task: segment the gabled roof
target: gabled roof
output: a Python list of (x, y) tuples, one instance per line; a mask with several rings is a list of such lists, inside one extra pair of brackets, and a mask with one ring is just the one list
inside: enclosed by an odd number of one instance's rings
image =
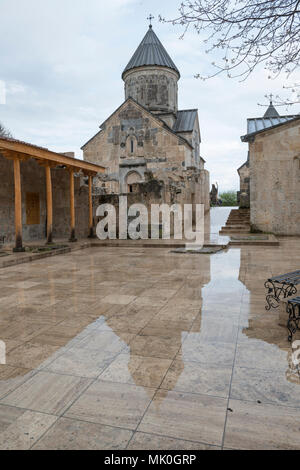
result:
[(191, 110), (184, 110), (178, 111), (177, 116), (177, 118), (174, 124), (173, 129), (174, 132), (192, 132), (194, 128), (195, 122), (195, 121), (197, 117), (198, 110), (197, 109), (193, 109)]
[(124, 70), (122, 76), (128, 71), (135, 68), (145, 66), (154, 66), (152, 65), (167, 67), (176, 71), (180, 75), (179, 71), (167, 52), (150, 25), (149, 29), (136, 51), (127, 65)]
[(178, 135), (174, 130), (169, 127), (158, 115), (152, 113), (146, 108), (135, 100), (133, 98), (129, 97), (100, 125), (101, 130), (85, 143), (81, 148), (81, 150), (84, 150), (84, 147), (92, 140), (98, 135), (100, 134), (105, 127), (106, 123), (110, 120), (113, 115), (120, 111), (123, 106), (127, 103), (131, 101), (132, 102), (137, 106), (141, 108), (142, 110), (161, 123), (165, 129), (175, 136), (190, 147), (190, 148), (194, 148), (193, 147), (189, 141), (183, 137)]
[(287, 123), (288, 122), (298, 118), (300, 115), (288, 115), (280, 116), (273, 104), (270, 100), (270, 104), (263, 117), (259, 118), (253, 118), (247, 119), (247, 134), (241, 137), (241, 140), (244, 142), (250, 138), (258, 133), (262, 132)]
[(268, 118), (253, 118), (247, 119), (247, 134), (241, 137), (241, 140), (244, 142), (248, 141), (248, 139), (254, 136), (259, 133), (275, 128), (298, 119), (300, 119), (300, 115), (287, 115), (283, 116)]

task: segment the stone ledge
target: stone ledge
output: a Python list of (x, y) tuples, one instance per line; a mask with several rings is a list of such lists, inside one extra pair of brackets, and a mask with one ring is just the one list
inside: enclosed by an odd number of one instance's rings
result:
[(277, 238), (273, 235), (265, 235), (261, 236), (252, 234), (246, 234), (248, 235), (240, 234), (237, 233), (233, 235), (229, 235), (230, 237), (229, 246), (253, 245), (258, 246), (279, 246), (280, 244)]
[(28, 252), (16, 253), (6, 252), (6, 256), (0, 257), (0, 269), (3, 268), (31, 262), (37, 260), (50, 257), (68, 253), (79, 250), (91, 247), (91, 241), (82, 241), (70, 244), (64, 243), (67, 246), (55, 250), (37, 253)]

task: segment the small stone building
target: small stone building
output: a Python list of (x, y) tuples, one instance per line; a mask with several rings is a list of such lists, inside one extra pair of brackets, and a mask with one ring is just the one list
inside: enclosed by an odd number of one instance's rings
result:
[(240, 167), (239, 167), (237, 171), (239, 175), (240, 181), (240, 191), (238, 191), (237, 196), (238, 203), (240, 208), (249, 208), (250, 206), (250, 174), (249, 155), (249, 151), (248, 153), (248, 157), (246, 162)]
[(249, 197), (251, 229), (266, 232), (270, 232), (280, 235), (300, 235), (300, 193), (299, 189), (300, 179), (300, 115), (292, 115), (280, 116), (272, 102), (262, 118), (254, 118), (248, 119), (248, 125), (247, 134), (241, 137), (242, 141), (248, 143), (249, 149), (248, 160), (239, 170), (241, 185), (240, 204)]
[(206, 212), (209, 208), (209, 173), (204, 167), (205, 162), (200, 154), (201, 137), (197, 109), (185, 110), (178, 110), (178, 84), (180, 73), (150, 25), (149, 30), (122, 74), (125, 85), (125, 101), (100, 127), (100, 131), (82, 147), (84, 159), (105, 167), (106, 171), (98, 181), (98, 192), (103, 195), (137, 193), (145, 191), (143, 183), (155, 180), (164, 185), (165, 202), (192, 203), (204, 203)]

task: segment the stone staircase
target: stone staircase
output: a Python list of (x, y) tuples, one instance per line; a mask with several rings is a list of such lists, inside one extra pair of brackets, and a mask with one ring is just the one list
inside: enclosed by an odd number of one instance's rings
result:
[(219, 233), (222, 235), (227, 235), (231, 233), (250, 233), (250, 209), (233, 209), (230, 213), (225, 226), (222, 227)]

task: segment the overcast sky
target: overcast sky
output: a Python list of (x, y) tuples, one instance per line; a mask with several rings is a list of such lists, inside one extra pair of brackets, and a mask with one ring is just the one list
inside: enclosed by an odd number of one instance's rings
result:
[[(75, 151), (77, 157), (82, 158), (81, 146), (98, 131), (99, 126), (124, 100), (124, 88), (120, 75), (148, 29), (147, 18), (151, 12), (155, 18), (153, 28), (182, 74), (179, 84), (179, 109), (198, 108), (202, 138), (201, 153), (211, 174), (211, 182), (218, 182), (221, 190), (238, 189), (238, 178), (236, 170), (246, 159), (247, 145), (241, 143), (240, 136), (246, 133), (246, 118), (261, 116), (266, 110), (256, 104), (266, 102), (264, 95), (271, 92), (277, 94), (282, 92), (283, 80), (269, 81), (263, 69), (257, 71), (247, 82), (241, 83), (221, 77), (204, 82), (193, 78), (196, 73), (205, 74), (214, 58), (208, 56), (196, 33), (190, 31), (183, 41), (179, 39), (182, 27), (159, 23), (157, 19), (159, 13), (172, 19), (176, 14), (180, 0), (61, 0), (0, 0), (0, 79), (6, 83), (6, 104), (0, 104), (0, 121), (12, 131), (14, 137), (58, 151)], [(294, 106), (287, 113), (298, 113), (298, 109)], [(278, 109), (282, 114), (286, 114), (286, 109)]]

